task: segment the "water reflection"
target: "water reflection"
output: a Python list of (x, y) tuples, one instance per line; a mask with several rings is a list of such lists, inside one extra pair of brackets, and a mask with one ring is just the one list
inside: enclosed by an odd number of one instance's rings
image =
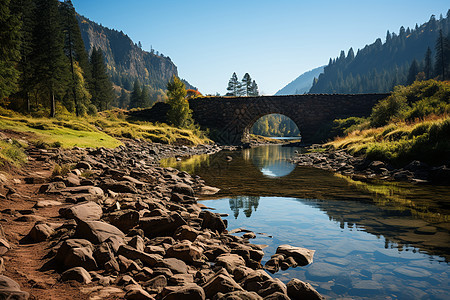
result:
[(290, 163), (286, 160), (293, 156), (295, 151), (297, 151), (297, 148), (291, 147), (281, 147), (277, 145), (272, 145), (274, 146), (259, 147), (248, 149), (243, 150), (243, 157), (245, 160), (249, 160), (261, 171), (263, 175), (270, 177), (282, 177), (287, 175), (291, 173), (295, 168), (295, 164)]
[(257, 209), (259, 205), (259, 201), (260, 197), (254, 196), (237, 196), (239, 197), (235, 197), (229, 198), (229, 204), (230, 208), (233, 212), (235, 219), (237, 219), (239, 215), (240, 210), (242, 209), (244, 213), (247, 218), (251, 217), (252, 212), (257, 210)]

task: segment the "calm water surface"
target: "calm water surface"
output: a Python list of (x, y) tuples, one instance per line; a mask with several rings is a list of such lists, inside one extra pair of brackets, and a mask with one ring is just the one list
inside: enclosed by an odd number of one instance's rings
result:
[(313, 263), (304, 267), (292, 268), (272, 275), (286, 282), (295, 277), (310, 283), (323, 295), (329, 298), (366, 299), (450, 299), (450, 202), (450, 188), (441, 186), (419, 186), (407, 184), (381, 183), (364, 184), (326, 171), (292, 165), (285, 160), (301, 149), (277, 146), (266, 146), (234, 152), (221, 152), (210, 156), (204, 155), (194, 156), (180, 162), (171, 159), (164, 161), (162, 165), (175, 167), (201, 176), (208, 184), (222, 189), (216, 199), (201, 202), (217, 212), (228, 214), (228, 229), (244, 228), (258, 233), (254, 243), (269, 245), (265, 250), (264, 264), (281, 244), (288, 244), (316, 250)]

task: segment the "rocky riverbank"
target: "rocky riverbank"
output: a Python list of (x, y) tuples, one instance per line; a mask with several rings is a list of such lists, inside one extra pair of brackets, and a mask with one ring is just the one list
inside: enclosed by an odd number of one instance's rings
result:
[[(0, 295), (16, 295), (16, 299), (27, 299), (29, 293), (35, 299), (319, 299), (323, 298), (308, 284), (294, 278), (286, 284), (268, 275), (261, 263), (264, 255), (263, 246), (249, 243), (254, 234), (248, 232), (242, 237), (228, 233), (226, 222), (217, 214), (206, 209), (197, 200), (197, 196), (217, 193), (218, 189), (207, 186), (201, 178), (172, 168), (160, 168), (157, 163), (163, 157), (218, 152), (221, 147), (208, 145), (193, 148), (150, 144), (138, 141), (126, 141), (123, 146), (113, 149), (28, 149), (29, 162), (21, 171), (13, 172), (13, 176), (2, 175), (0, 212), (2, 227), (0, 249), (2, 273)], [(315, 251), (283, 244), (266, 264), (266, 269), (272, 272), (311, 263)]]
[(447, 163), (439, 166), (431, 166), (423, 162), (417, 161), (413, 161), (402, 167), (395, 167), (383, 161), (373, 161), (363, 157), (355, 157), (342, 150), (332, 151), (334, 150), (325, 150), (316, 144), (310, 147), (313, 152), (298, 154), (289, 160), (301, 166), (309, 166), (325, 170), (329, 170), (350, 177), (354, 180), (365, 182), (376, 179), (394, 181), (406, 181), (418, 184), (442, 184), (446, 185), (450, 184), (450, 169)]

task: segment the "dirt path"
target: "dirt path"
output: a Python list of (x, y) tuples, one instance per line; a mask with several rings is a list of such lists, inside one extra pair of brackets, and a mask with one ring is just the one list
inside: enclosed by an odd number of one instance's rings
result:
[[(52, 164), (32, 159), (19, 170), (12, 168), (8, 168), (8, 180), (6, 185), (13, 188), (17, 193), (9, 194), (6, 199), (0, 199), (0, 224), (11, 248), (8, 252), (3, 255), (5, 271), (2, 273), (20, 284), (22, 290), (30, 293), (30, 299), (88, 299), (88, 297), (80, 292), (78, 283), (58, 282), (59, 274), (52, 270), (42, 271), (40, 270), (50, 259), (44, 257), (51, 249), (50, 242), (32, 243), (27, 243), (23, 241), (37, 220), (43, 219), (49, 222), (56, 223), (63, 222), (58, 217), (58, 211), (61, 206), (53, 206), (42, 208), (33, 208), (37, 201), (44, 200), (58, 200), (57, 196), (37, 194), (40, 184), (25, 184), (25, 177), (47, 177), (51, 175), (53, 168)], [(7, 190), (3, 189), (3, 194), (8, 194)]]

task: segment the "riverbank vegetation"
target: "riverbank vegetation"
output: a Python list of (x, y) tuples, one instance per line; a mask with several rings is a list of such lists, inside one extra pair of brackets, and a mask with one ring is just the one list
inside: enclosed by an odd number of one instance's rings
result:
[(343, 120), (336, 120), (334, 129), (344, 135), (328, 143), (329, 148), (344, 149), (350, 153), (357, 155), (366, 155), (369, 159), (386, 161), (396, 164), (404, 164), (414, 160), (418, 160), (434, 164), (444, 162), (450, 158), (450, 82), (430, 80), (426, 81), (417, 81), (409, 86), (397, 86), (389, 97), (379, 102), (373, 109), (369, 118), (351, 118)]

